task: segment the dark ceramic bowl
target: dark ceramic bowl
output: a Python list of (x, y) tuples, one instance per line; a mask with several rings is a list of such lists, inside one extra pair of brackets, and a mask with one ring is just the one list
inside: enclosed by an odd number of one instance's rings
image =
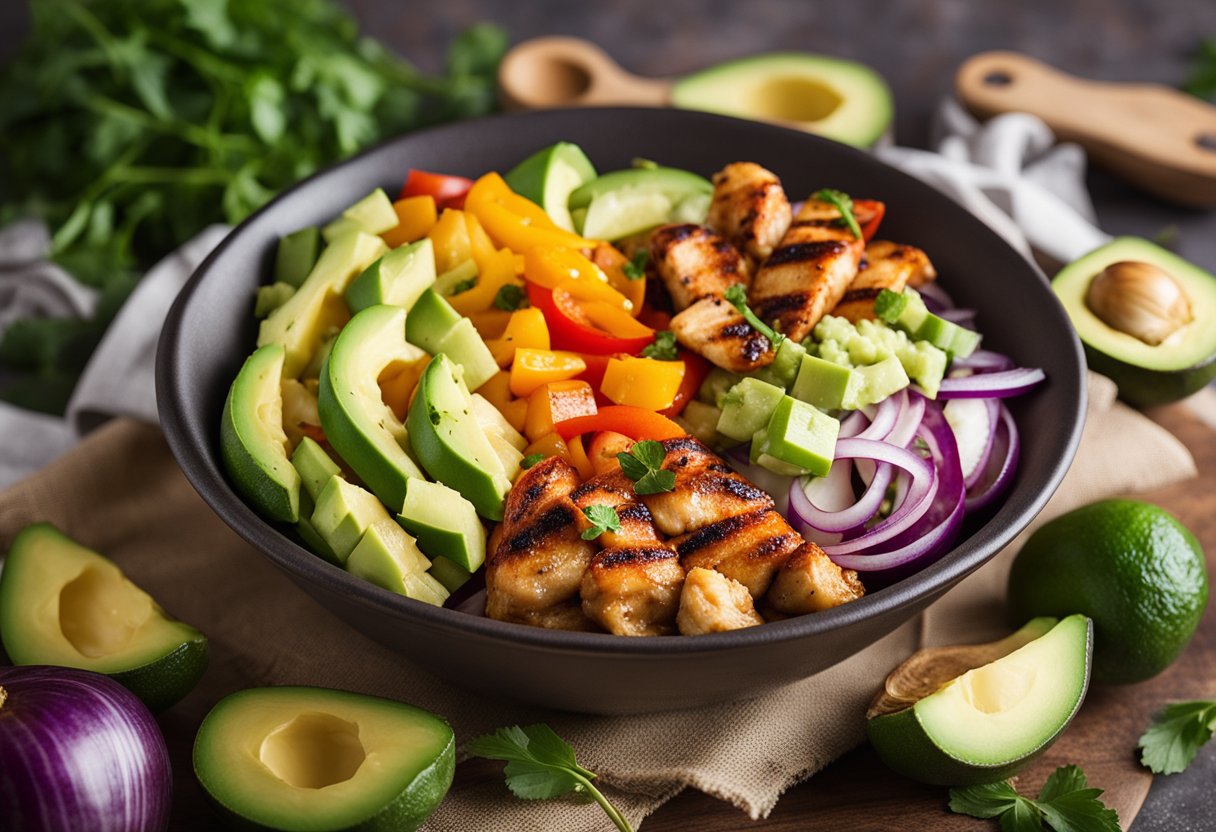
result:
[[(657, 711), (741, 698), (813, 675), (865, 648), (922, 610), (1008, 543), (1041, 509), (1061, 481), (1078, 445), (1084, 414), (1084, 363), (1079, 342), (1043, 276), (986, 226), (944, 195), (856, 149), (793, 130), (706, 114), (660, 109), (598, 109), (537, 112), (465, 122), (407, 135), (318, 174), (282, 195), (237, 228), (200, 267), (179, 296), (164, 327), (157, 362), (158, 403), (165, 436), (189, 480), (221, 518), (339, 618), (426, 668), (462, 686), (567, 710), (606, 713)], [(221, 471), (218, 427), (227, 388), (256, 341), (251, 299), (257, 286), (267, 280), (278, 237), (304, 226), (321, 224), (378, 185), (394, 192), (411, 167), (475, 177), (488, 170), (504, 171), (537, 149), (560, 139), (577, 142), (602, 171), (625, 167), (637, 156), (709, 175), (733, 160), (755, 160), (776, 172), (794, 197), (826, 185), (887, 202), (882, 237), (921, 246), (932, 258), (946, 287), (961, 305), (978, 308), (986, 345), (1047, 371), (1048, 383), (1012, 404), (1024, 441), (1020, 471), (1007, 498), (996, 512), (966, 526), (957, 546), (941, 560), (913, 576), (840, 608), (744, 630), (698, 637), (632, 638), (531, 628), (434, 607), (389, 593), (330, 565), (295, 543), (282, 527), (266, 522), (239, 498)]]

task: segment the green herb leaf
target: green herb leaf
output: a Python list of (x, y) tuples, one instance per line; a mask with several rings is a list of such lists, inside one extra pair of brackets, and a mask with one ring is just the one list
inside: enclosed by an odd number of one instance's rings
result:
[(505, 284), (498, 290), (492, 304), (500, 310), (509, 311), (515, 311), (526, 304), (526, 295), (524, 289), (514, 284)]
[(1075, 764), (1058, 768), (1046, 781), (1036, 800), (1021, 795), (1007, 782), (951, 789), (949, 807), (954, 812), (980, 818), (998, 818), (1002, 832), (1041, 832), (1043, 821), (1055, 832), (1119, 832), (1120, 828), (1117, 813), (1097, 800), (1103, 790), (1088, 787), (1084, 773)]
[(547, 725), (537, 724), (524, 727), (510, 726), (476, 739), (468, 746), (471, 755), (507, 762), (504, 771), (508, 788), (518, 797), (525, 799), (548, 799), (572, 793), (583, 799), (597, 802), (620, 832), (632, 832), (632, 828), (621, 814), (593, 784), (596, 775), (578, 764), (572, 747), (563, 740)]
[(669, 330), (664, 330), (655, 332), (655, 339), (653, 343), (648, 345), (641, 350), (641, 356), (662, 360), (673, 361), (679, 358), (675, 333)]
[(888, 289), (882, 289), (874, 301), (874, 312), (878, 318), (888, 323), (895, 323), (903, 313), (908, 303), (907, 296), (900, 292), (894, 292)]
[(840, 223), (848, 227), (856, 239), (863, 239), (863, 234), (854, 214), (854, 205), (850, 196), (838, 190), (825, 188), (814, 193), (812, 198), (833, 204), (841, 214)]
[(1186, 769), (1194, 759), (1201, 747), (1211, 739), (1216, 728), (1216, 701), (1189, 701), (1169, 704), (1156, 714), (1139, 742), (1142, 752), (1141, 763), (1156, 774), (1169, 774), (1178, 773)]
[(583, 540), (594, 540), (607, 531), (615, 532), (620, 530), (620, 519), (614, 507), (603, 504), (588, 505), (583, 510), (583, 514), (592, 525), (590, 528), (584, 530), (581, 535)]
[(529, 469), (545, 459), (546, 455), (542, 453), (534, 453), (524, 457), (520, 464), (522, 469), (526, 470)]
[(1201, 45), (1191, 64), (1188, 78), (1183, 87), (1185, 91), (1200, 98), (1216, 103), (1216, 39), (1206, 39)]
[(622, 270), (625, 276), (630, 280), (639, 280), (645, 278), (645, 271), (649, 258), (649, 251), (645, 249), (639, 249), (630, 260), (622, 266)]
[(661, 467), (666, 458), (666, 450), (660, 442), (653, 440), (644, 440), (634, 443), (628, 452), (618, 453), (617, 458), (625, 475), (634, 482), (634, 490), (636, 494), (643, 495), (670, 492), (675, 486), (675, 473), (669, 470), (663, 470)]
[(735, 284), (728, 288), (724, 295), (725, 299), (733, 305), (753, 328), (767, 337), (774, 349), (784, 340), (785, 336), (778, 333), (771, 327), (759, 318), (748, 306), (746, 288), (743, 284)]
[(456, 295), (473, 289), (477, 284), (477, 278), (473, 277), (458, 282), (452, 285), (450, 295)]

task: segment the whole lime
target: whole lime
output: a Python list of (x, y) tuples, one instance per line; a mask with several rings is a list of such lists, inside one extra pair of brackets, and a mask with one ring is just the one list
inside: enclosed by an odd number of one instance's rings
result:
[(1209, 592), (1204, 554), (1196, 538), (1172, 516), (1157, 506), (1134, 500), (1106, 500), (1082, 507), (1049, 522), (1032, 534), (1014, 561), (1007, 588), (1010, 620), (1021, 623), (1035, 616), (1064, 616), (1080, 612), (1094, 621), (1093, 679), (1102, 682), (1125, 683), (1151, 678), (1173, 662), (1193, 635), (1205, 607)]

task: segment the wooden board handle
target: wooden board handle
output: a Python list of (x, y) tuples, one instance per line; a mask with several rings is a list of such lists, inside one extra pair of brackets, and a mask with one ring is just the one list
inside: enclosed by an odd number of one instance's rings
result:
[(569, 106), (637, 105), (662, 106), (669, 104), (671, 82), (634, 75), (625, 70), (596, 45), (586, 40), (570, 37), (544, 37), (525, 41), (510, 50), (501, 62), (498, 79), (501, 98), (508, 109), (534, 109)]
[(1216, 107), (1172, 88), (1151, 84), (1127, 84), (1091, 81), (1068, 75), (1020, 53), (1000, 51), (979, 54), (965, 61), (956, 75), (956, 94), (971, 111), (985, 118), (1012, 111), (1028, 112), (1042, 119), (1063, 140), (1082, 144), (1094, 160), (1162, 198), (1186, 205), (1205, 207), (1216, 206)]

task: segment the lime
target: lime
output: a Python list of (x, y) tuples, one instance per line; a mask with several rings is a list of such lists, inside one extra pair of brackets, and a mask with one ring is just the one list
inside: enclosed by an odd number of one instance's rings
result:
[(1204, 554), (1196, 538), (1172, 516), (1157, 506), (1134, 500), (1106, 500), (1077, 509), (1042, 526), (1029, 539), (1016, 558), (1009, 577), (1008, 600), (1010, 619), (1020, 622), (1035, 616), (1082, 613), (1094, 621), (1094, 681), (1122, 683), (1139, 681), (1156, 675), (1176, 659), (1195, 631), (1209, 596)]

